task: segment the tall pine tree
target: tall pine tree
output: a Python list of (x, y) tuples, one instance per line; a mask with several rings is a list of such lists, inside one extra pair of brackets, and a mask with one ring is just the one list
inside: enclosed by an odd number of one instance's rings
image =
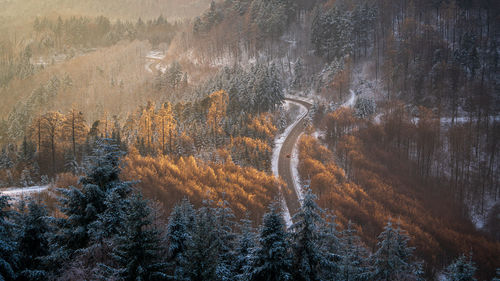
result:
[(409, 236), (398, 226), (394, 228), (391, 221), (389, 220), (383, 231), (379, 236), (378, 250), (372, 256), (374, 270), (373, 275), (373, 280), (420, 280), (420, 276), (422, 272), (420, 263), (413, 261), (413, 254), (414, 248), (408, 246)]
[(290, 245), (289, 246), (288, 236), (282, 214), (281, 207), (278, 203), (273, 203), (270, 207), (270, 211), (264, 215), (263, 224), (260, 231), (259, 244), (255, 254), (255, 259), (253, 265), (253, 270), (251, 280), (256, 281), (281, 281), (290, 280), (292, 276), (291, 273), (292, 259), (289, 251)]
[(304, 197), (301, 201), (301, 206), (297, 214), (293, 216), (294, 223), (291, 227), (292, 233), (292, 240), (294, 280), (303, 281), (316, 281), (321, 280), (321, 274), (327, 254), (323, 252), (324, 248), (321, 248), (321, 238), (320, 228), (325, 222), (322, 217), (323, 210), (319, 208), (315, 201), (316, 197), (310, 189), (306, 189)]

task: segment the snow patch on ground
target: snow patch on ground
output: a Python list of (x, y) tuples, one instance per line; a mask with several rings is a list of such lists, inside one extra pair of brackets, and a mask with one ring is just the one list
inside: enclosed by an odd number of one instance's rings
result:
[(148, 60), (145, 65), (145, 70), (149, 72), (149, 73), (153, 73), (153, 70), (152, 72), (150, 65), (151, 67), (151, 63), (152, 65), (154, 61)]
[(493, 195), (489, 196), (488, 197), (489, 193), (485, 196), (483, 210), (482, 212), (481, 208), (481, 204), (477, 203), (472, 203), (467, 204), (469, 207), (469, 213), (471, 220), (477, 229), (481, 229), (485, 226), (488, 215), (497, 202), (495, 200)]
[[(300, 177), (298, 172), (299, 158), (298, 143), (295, 143), (291, 156), (291, 167), (294, 186), (299, 202), (302, 202), (303, 198), (302, 186), (301, 184)], [(298, 136), (300, 140), (300, 137), (304, 134), (302, 134)]]
[(344, 107), (353, 108), (355, 104), (356, 100), (356, 96), (355, 92), (351, 89), (350, 91), (351, 95), (350, 98), (341, 106)]
[(165, 58), (165, 53), (162, 51), (157, 50), (153, 50), (147, 53), (146, 58), (151, 59), (157, 60), (161, 60)]
[(159, 63), (156, 65), (156, 69), (162, 73), (165, 73), (167, 69), (167, 68), (168, 67), (161, 63)]
[(286, 201), (283, 196), (281, 199), (281, 200), (283, 211), (283, 217), (285, 221), (287, 228), (289, 228), (291, 227), (293, 223), (291, 217), (291, 215), (286, 203)]
[(436, 279), (438, 281), (449, 281), (449, 280), (445, 274), (441, 272), (442, 273), (438, 273)]
[(34, 186), (21, 188), (15, 187), (10, 188), (0, 191), (0, 194), (4, 196), (17, 197), (31, 194), (32, 193), (39, 193), (46, 190), (51, 186), (47, 185), (44, 185), (42, 186)]
[(312, 136), (317, 139), (324, 138), (326, 135), (326, 131), (322, 131), (318, 130), (318, 131), (313, 132)]

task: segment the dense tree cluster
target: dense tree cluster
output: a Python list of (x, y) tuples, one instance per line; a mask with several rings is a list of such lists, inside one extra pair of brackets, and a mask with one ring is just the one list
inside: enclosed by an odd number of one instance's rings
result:
[(122, 149), (132, 145), (143, 155), (163, 155), (168, 154), (177, 156), (202, 155), (209, 153), (207, 159), (216, 160), (217, 149), (228, 150), (234, 161), (244, 166), (252, 166), (265, 171), (270, 169), (270, 158), (277, 122), (271, 113), (280, 106), (284, 98), (282, 86), (276, 68), (257, 65), (248, 73), (240, 69), (226, 69), (200, 88), (214, 93), (191, 103), (165, 103), (158, 107), (152, 102), (140, 107), (123, 121), (116, 116), (111, 117), (106, 114), (88, 126), (84, 113), (74, 108), (65, 114), (54, 110), (40, 115), (40, 107), (73, 86), (70, 77), (65, 77), (62, 81), (55, 76), (46, 86), (40, 86), (30, 97), (26, 103), (22, 103), (12, 111), (4, 128), (8, 138), (6, 144), (15, 143), (15, 139), (25, 138), (22, 146), (10, 145), (3, 146), (2, 158), (6, 164), (1, 165), (0, 182), (11, 185), (21, 178), (23, 171), (37, 183), (43, 174), (53, 176), (60, 172), (72, 172), (78, 174), (84, 156), (91, 151), (91, 143), (98, 138), (113, 138)]
[(35, 66), (31, 63), (32, 53), (32, 49), (28, 46), (23, 50), (17, 53), (15, 50), (15, 46), (14, 43), (8, 40), (0, 41), (0, 87), (6, 86), (10, 81), (16, 77), (23, 79), (27, 78), (34, 74), (35, 70)]
[(220, 90), (225, 90), (229, 96), (228, 106), (230, 115), (235, 116), (241, 112), (253, 114), (254, 113), (260, 113), (277, 109), (282, 103), (284, 99), (284, 89), (281, 74), (275, 65), (267, 66), (263, 64), (258, 64), (247, 70), (238, 67), (222, 69), (218, 74), (203, 85), (198, 91), (207, 92), (212, 92)]
[(177, 159), (167, 156), (142, 156), (136, 153), (132, 152), (123, 159), (125, 165), (123, 178), (130, 180), (139, 180), (138, 185), (147, 197), (154, 198), (163, 204), (167, 210), (184, 198), (189, 197), (193, 204), (200, 206), (204, 200), (212, 200), (217, 202), (222, 199), (230, 201), (236, 216), (242, 219), (247, 212), (251, 212), (251, 219), (259, 220), (269, 202), (278, 195), (278, 187), (281, 182), (268, 173), (257, 170), (251, 167), (241, 167), (233, 162), (228, 152), (221, 150), (217, 158), (221, 159), (219, 163), (199, 160), (191, 156)]
[(213, 27), (222, 22), (225, 17), (230, 17), (234, 13), (238, 16), (250, 15), (248, 25), (255, 26), (258, 30), (256, 36), (264, 38), (271, 38), (279, 36), (286, 30), (288, 24), (295, 16), (296, 5), (294, 1), (286, 0), (227, 0), (217, 6), (212, 0), (210, 7), (201, 18), (197, 17), (194, 22), (193, 27), (194, 34), (208, 33)]
[[(339, 233), (332, 218), (316, 205), (314, 196), (311, 191), (307, 191), (291, 228), (286, 228), (280, 204), (274, 203), (263, 217), (262, 224), (256, 233), (248, 220), (236, 221), (227, 201), (208, 202), (196, 209), (186, 198), (172, 210), (168, 221), (158, 219), (154, 214), (155, 209), (127, 182), (119, 181), (119, 153), (115, 146), (101, 142), (97, 147), (85, 176), (80, 179), (80, 187), (61, 188), (60, 210), (65, 216), (51, 219), (43, 206), (30, 200), (27, 207), (22, 200), (18, 207), (9, 209), (8, 197), (0, 197), (0, 236), (2, 249), (0, 274), (6, 280), (61, 280), (76, 279), (151, 280), (390, 280), (398, 280), (402, 275), (408, 280), (419, 280), (419, 264), (412, 255), (412, 248), (407, 246), (408, 236), (401, 228), (399, 224), (394, 228), (390, 220), (379, 238), (379, 248), (370, 256), (367, 250), (359, 250), (363, 255), (354, 258), (346, 249), (364, 249), (352, 229)], [(460, 274), (460, 269), (453, 265), (448, 268), (449, 274)]]
[[(322, 207), (336, 206), (338, 221), (345, 225), (349, 219), (362, 226), (361, 235), (366, 242), (373, 245), (370, 237), (379, 232), (385, 216), (398, 217), (415, 237), (418, 255), (434, 266), (444, 266), (434, 257), (441, 256), (449, 261), (460, 252), (474, 251), (474, 259), (479, 263), (481, 278), (488, 278), (498, 261), (494, 253), (500, 248), (497, 241), (487, 238), (495, 236), (495, 228), (484, 228), (489, 234), (480, 234), (473, 225), (457, 227), (470, 219), (464, 215), (470, 207), (464, 204), (464, 198), (476, 198), (471, 200), (477, 210), (481, 210), (482, 201), (496, 193), (495, 186), (486, 183), (498, 182), (498, 177), (488, 172), (476, 173), (472, 168), (463, 175), (460, 171), (467, 168), (461, 164), (468, 157), (458, 156), (466, 141), (479, 141), (478, 149), (489, 154), (498, 155), (495, 151), (486, 152), (489, 147), (485, 138), (491, 137), (486, 134), (476, 140), (474, 122), (441, 127), (439, 119), (434, 118), (432, 112), (424, 108), (418, 109), (418, 117), (412, 117), (411, 109), (399, 103), (388, 107), (378, 126), (365, 119), (356, 118), (356, 110), (342, 108), (326, 115), (323, 121), (325, 132), (324, 140), (330, 148), (320, 145), (319, 141), (311, 137), (304, 137), (299, 144), (299, 172), (302, 178), (319, 196), (319, 202)], [(470, 137), (463, 128), (474, 128)], [(445, 221), (449, 226), (446, 231), (441, 231)], [(497, 126), (495, 121), (490, 121), (489, 126)], [(444, 147), (451, 148), (448, 155)], [(445, 174), (442, 169), (451, 169)], [(481, 169), (488, 169), (484, 163)], [(471, 183), (485, 183), (479, 186)], [(438, 230), (432, 225), (440, 225)], [(496, 216), (494, 210), (490, 216)], [(492, 166), (499, 165), (492, 161)], [(493, 160), (488, 158), (481, 161)]]
[(145, 22), (139, 18), (136, 23), (130, 22), (123, 22), (119, 20), (113, 23), (108, 17), (101, 16), (96, 18), (80, 17), (73, 17), (65, 19), (59, 17), (54, 21), (46, 17), (36, 18), (33, 24), (33, 28), (37, 36), (38, 40), (37, 48), (42, 50), (51, 49), (55, 49), (59, 50), (71, 47), (78, 48), (93, 48), (114, 45), (119, 41), (124, 39), (131, 40), (138, 39), (143, 40), (147, 40), (156, 45), (163, 42), (169, 43), (175, 34), (176, 26), (170, 23), (161, 16), (156, 19)]

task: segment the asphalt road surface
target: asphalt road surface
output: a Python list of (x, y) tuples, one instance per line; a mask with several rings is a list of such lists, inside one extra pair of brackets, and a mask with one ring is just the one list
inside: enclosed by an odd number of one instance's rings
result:
[[(292, 151), (300, 136), (304, 131), (307, 125), (307, 113), (293, 128), (288, 136), (283, 143), (282, 147), (279, 154), (278, 167), (278, 174), (286, 184), (283, 188), (283, 195), (286, 201), (287, 206), (292, 216), (296, 213), (300, 206), (298, 197), (294, 187), (294, 181), (292, 173), (291, 159)], [(299, 100), (287, 98), (288, 101), (300, 104), (306, 107), (308, 113), (312, 105), (307, 102)]]

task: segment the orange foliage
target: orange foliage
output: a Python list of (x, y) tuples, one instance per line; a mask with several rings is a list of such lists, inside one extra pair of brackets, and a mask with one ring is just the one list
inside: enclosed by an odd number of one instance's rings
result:
[(231, 140), (231, 149), (233, 157), (235, 157), (240, 165), (253, 166), (260, 170), (264, 170), (269, 168), (269, 159), (268, 155), (273, 152), (272, 151), (271, 147), (265, 142), (259, 139), (255, 139), (247, 137), (237, 137)]
[(166, 208), (170, 208), (184, 198), (189, 198), (193, 204), (198, 205), (207, 199), (217, 202), (223, 198), (229, 202), (237, 217), (244, 217), (246, 212), (250, 212), (252, 219), (256, 222), (260, 220), (268, 205), (278, 194), (278, 187), (279, 183), (273, 176), (252, 168), (243, 168), (233, 163), (229, 157), (222, 163), (203, 162), (191, 156), (184, 158), (174, 159), (168, 156), (146, 157), (140, 156), (136, 151), (132, 151), (124, 159), (125, 166), (122, 174), (125, 180), (139, 180), (138, 185), (146, 195), (163, 203)]
[[(418, 189), (415, 183), (410, 181), (404, 172), (406, 164), (395, 157), (391, 159), (389, 154), (366, 144), (359, 137), (351, 135), (342, 137), (339, 141), (337, 151), (341, 158), (346, 156), (346, 166), (352, 171), (347, 173), (352, 181), (348, 181), (343, 170), (335, 162), (331, 152), (313, 137), (305, 135), (299, 140), (299, 172), (303, 180), (310, 180), (311, 189), (319, 196), (320, 207), (334, 209), (338, 224), (345, 227), (349, 220), (358, 225), (361, 237), (372, 249), (376, 244), (376, 237), (389, 217), (400, 219), (403, 228), (407, 230), (412, 237), (411, 243), (417, 247), (417, 254), (425, 260), (427, 264), (440, 267), (448, 263), (461, 253), (466, 253), (473, 250), (474, 259), (481, 269), (492, 272), (496, 265), (500, 264), (500, 243), (489, 241), (474, 229), (460, 213), (449, 196), (432, 197), (427, 190)], [(392, 164), (384, 163), (379, 159), (390, 159)]]
[(273, 139), (277, 131), (276, 127), (273, 123), (271, 118), (272, 118), (270, 113), (263, 113), (259, 115), (252, 118), (251, 119), (248, 125), (248, 129), (254, 133), (256, 137)]

